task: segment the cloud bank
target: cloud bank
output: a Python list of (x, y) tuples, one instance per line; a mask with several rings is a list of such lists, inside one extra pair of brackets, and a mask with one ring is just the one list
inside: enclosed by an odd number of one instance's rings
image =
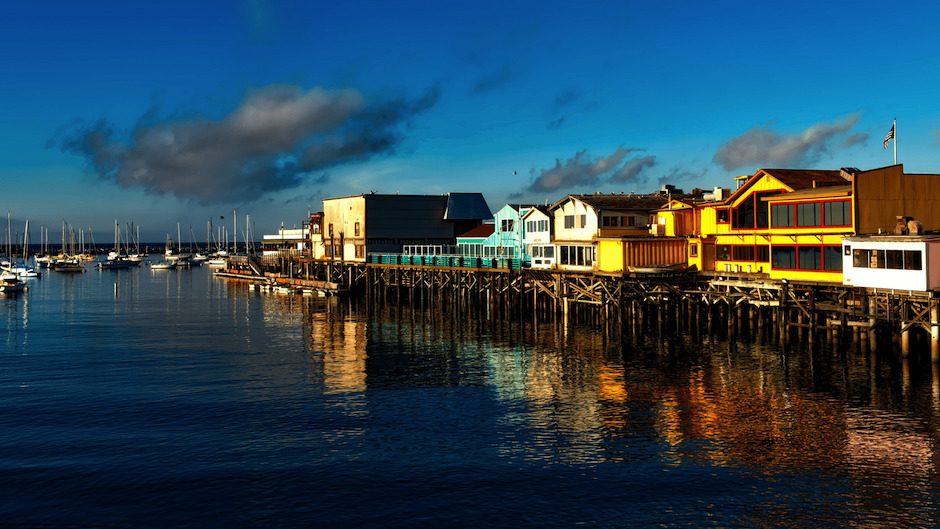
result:
[(858, 112), (832, 124), (824, 123), (816, 124), (797, 134), (785, 135), (771, 129), (769, 124), (759, 125), (721, 145), (712, 159), (726, 170), (733, 170), (744, 166), (757, 165), (764, 167), (780, 167), (810, 165), (816, 162), (834, 146), (845, 148), (865, 143), (868, 137), (868, 133), (858, 133), (850, 134), (851, 129), (856, 126), (862, 113)]
[(603, 183), (633, 183), (641, 181), (641, 173), (646, 169), (655, 165), (655, 156), (627, 159), (630, 154), (642, 149), (632, 149), (619, 146), (615, 152), (606, 157), (592, 158), (586, 150), (578, 151), (574, 157), (563, 163), (557, 159), (555, 166), (549, 169), (542, 169), (526, 190), (533, 193), (551, 192), (583, 186), (596, 186)]
[(125, 188), (139, 188), (153, 194), (169, 194), (207, 204), (238, 200), (253, 200), (272, 192), (296, 187), (311, 179), (324, 180), (323, 170), (341, 164), (366, 160), (376, 156), (393, 153), (404, 141), (403, 131), (413, 116), (432, 107), (440, 95), (435, 87), (416, 100), (403, 97), (369, 101), (356, 90), (303, 89), (292, 85), (272, 85), (250, 91), (230, 114), (215, 120), (200, 116), (159, 121), (144, 119), (128, 134), (122, 134), (117, 127), (103, 120), (90, 126), (75, 126), (54, 141), (63, 151), (83, 156), (101, 180), (114, 182)]

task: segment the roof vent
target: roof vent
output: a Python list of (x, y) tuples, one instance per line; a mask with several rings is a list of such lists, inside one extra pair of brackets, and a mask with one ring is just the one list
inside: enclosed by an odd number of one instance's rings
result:
[(908, 230), (910, 235), (924, 235), (924, 230), (923, 226), (921, 222), (917, 220), (909, 220), (907, 224)]

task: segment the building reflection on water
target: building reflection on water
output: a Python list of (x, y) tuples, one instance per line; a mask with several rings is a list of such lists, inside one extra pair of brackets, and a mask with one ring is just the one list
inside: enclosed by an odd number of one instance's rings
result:
[[(502, 456), (574, 464), (607, 462), (697, 464), (780, 473), (795, 469), (853, 475), (859, 499), (866, 496), (865, 484), (894, 479), (898, 502), (927, 493), (937, 478), (940, 413), (940, 374), (936, 368), (902, 365), (851, 352), (844, 357), (830, 351), (795, 351), (786, 357), (773, 347), (741, 342), (730, 344), (704, 336), (611, 340), (593, 329), (560, 329), (550, 324), (528, 324), (464, 314), (434, 306), (386, 306), (374, 309), (357, 300), (316, 299), (303, 301), (301, 311), (312, 361), (321, 365), (323, 392), (362, 395), (377, 387), (487, 385), (500, 409), (504, 438), (497, 448)], [(878, 508), (859, 500), (859, 512)]]

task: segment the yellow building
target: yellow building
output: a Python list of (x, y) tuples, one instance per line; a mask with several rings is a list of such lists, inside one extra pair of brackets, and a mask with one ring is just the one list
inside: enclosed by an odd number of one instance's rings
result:
[[(908, 216), (920, 221), (928, 230), (940, 228), (940, 174), (904, 174), (901, 164), (867, 171), (851, 168), (839, 170), (763, 169), (750, 177), (725, 201), (696, 205), (697, 213), (688, 245), (689, 264), (701, 270), (759, 274), (769, 278), (842, 283), (841, 237), (892, 231), (899, 217)], [(670, 225), (678, 216), (659, 211), (657, 221), (662, 220), (664, 234), (681, 233), (688, 228)]]

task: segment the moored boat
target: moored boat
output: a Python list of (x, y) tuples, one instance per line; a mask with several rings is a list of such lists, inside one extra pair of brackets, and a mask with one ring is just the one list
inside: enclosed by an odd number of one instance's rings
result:
[(0, 273), (0, 292), (5, 293), (18, 292), (26, 289), (26, 285), (15, 275), (9, 272)]
[(82, 273), (86, 271), (81, 261), (79, 261), (68, 259), (54, 261), (50, 266), (55, 272), (78, 273)]
[(151, 262), (150, 266), (152, 270), (162, 270), (173, 269), (177, 268), (177, 263), (172, 261), (159, 261), (157, 262)]

